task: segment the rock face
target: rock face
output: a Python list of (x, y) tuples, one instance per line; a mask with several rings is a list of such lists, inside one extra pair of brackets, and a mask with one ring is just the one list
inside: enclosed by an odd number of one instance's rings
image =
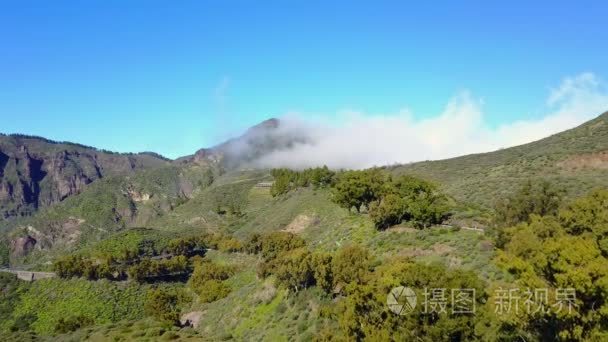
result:
[(19, 237), (11, 240), (10, 247), (10, 252), (12, 257), (22, 257), (28, 254), (36, 247), (37, 240), (28, 235), (24, 237)]
[(181, 326), (188, 327), (198, 328), (203, 313), (200, 311), (193, 311), (195, 312), (191, 312), (184, 314), (180, 319)]
[(127, 175), (140, 169), (153, 168), (168, 164), (168, 161), (160, 156), (148, 153), (134, 154), (120, 154), (98, 150), (94, 148), (70, 143), (59, 143), (42, 138), (17, 135), (0, 135), (0, 218), (7, 219), (22, 216), (28, 216), (40, 209), (61, 201), (67, 197), (81, 192), (89, 183), (109, 175)]

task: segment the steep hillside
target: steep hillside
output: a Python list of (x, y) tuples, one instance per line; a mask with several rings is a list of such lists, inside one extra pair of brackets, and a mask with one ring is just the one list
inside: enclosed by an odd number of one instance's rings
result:
[(608, 112), (580, 126), (531, 143), (488, 153), (470, 155), (438, 161), (427, 161), (388, 168), (396, 174), (407, 173), (434, 180), (441, 184), (449, 194), (460, 200), (491, 207), (495, 201), (512, 192), (521, 183), (528, 179), (543, 178), (563, 187), (570, 196), (581, 195), (593, 188), (608, 186)]
[(70, 143), (52, 141), (43, 138), (19, 135), (0, 135), (0, 219), (4, 220), (22, 216), (28, 216), (41, 208), (45, 208), (70, 196), (82, 192), (86, 185), (96, 180), (107, 176), (131, 174), (138, 170), (155, 168), (170, 163), (167, 159), (153, 153), (127, 154), (121, 154), (98, 150), (91, 147)]
[(93, 183), (79, 194), (72, 196), (57, 204), (41, 210), (33, 216), (21, 218), (7, 223), (7, 242), (10, 246), (11, 260), (19, 263), (30, 260), (39, 261), (37, 254), (46, 254), (50, 250), (71, 250), (81, 245), (104, 238), (127, 227), (143, 226), (172, 210), (185, 202), (198, 191), (212, 182), (213, 173), (210, 169), (197, 166), (182, 167), (172, 166), (165, 166), (149, 170), (140, 171), (128, 176), (109, 176)]

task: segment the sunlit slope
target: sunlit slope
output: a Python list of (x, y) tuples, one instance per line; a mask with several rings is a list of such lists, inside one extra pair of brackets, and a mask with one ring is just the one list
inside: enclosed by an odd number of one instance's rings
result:
[(513, 191), (521, 183), (528, 179), (546, 179), (564, 187), (570, 196), (581, 195), (596, 187), (608, 187), (608, 112), (580, 126), (532, 143), (488, 153), (470, 155), (438, 161), (428, 161), (393, 167), (389, 169), (396, 174), (407, 173), (434, 180), (441, 184), (447, 193), (460, 200), (490, 206), (498, 199)]

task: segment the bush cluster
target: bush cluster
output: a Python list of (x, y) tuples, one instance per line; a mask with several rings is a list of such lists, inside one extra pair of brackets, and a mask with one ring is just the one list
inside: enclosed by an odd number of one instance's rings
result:
[(309, 251), (304, 240), (294, 234), (285, 232), (274, 232), (264, 235), (256, 235), (252, 236), (246, 248), (249, 252), (261, 254), (264, 260), (258, 270), (258, 275), (262, 277), (275, 276), (279, 284), (289, 289), (296, 291), (312, 286), (318, 286), (329, 293), (338, 285), (342, 286), (349, 283), (360, 281), (363, 273), (367, 272), (371, 259), (367, 250), (357, 246), (349, 246), (342, 249), (335, 254), (323, 252), (313, 252)]
[(129, 267), (127, 272), (130, 278), (136, 281), (141, 282), (153, 279), (189, 273), (191, 269), (187, 256), (179, 255), (169, 259), (155, 260), (145, 259), (134, 265)]
[(193, 291), (198, 295), (201, 302), (212, 302), (225, 297), (230, 293), (231, 289), (224, 281), (231, 277), (235, 271), (233, 267), (218, 264), (207, 260), (202, 259), (194, 262), (194, 270), (188, 282), (188, 284)]
[(275, 180), (270, 190), (272, 196), (276, 196), (284, 194), (296, 188), (312, 186), (315, 188), (328, 187), (333, 184), (336, 173), (328, 169), (326, 165), (322, 167), (311, 168), (301, 171), (297, 171), (284, 168), (274, 169), (270, 172)]
[(354, 207), (359, 213), (364, 206), (368, 211), (377, 228), (382, 229), (407, 221), (411, 222), (414, 226), (423, 228), (440, 223), (447, 217), (448, 209), (446, 196), (439, 192), (435, 185), (424, 180), (405, 175), (395, 178), (385, 175), (379, 168), (360, 171), (347, 171), (340, 174), (333, 189), (333, 200), (342, 207), (350, 209)]
[(99, 258), (88, 258), (81, 255), (69, 255), (56, 260), (53, 267), (58, 276), (62, 278), (82, 277), (91, 280), (105, 279), (114, 280), (124, 279), (126, 275), (139, 282), (152, 280), (173, 275), (190, 273), (194, 267), (188, 259), (194, 256), (203, 256), (208, 249), (215, 249), (225, 252), (235, 252), (243, 250), (243, 245), (238, 239), (222, 234), (203, 234), (203, 235), (180, 238), (170, 240), (162, 250), (158, 251), (153, 241), (145, 240), (143, 246), (140, 242), (135, 249), (126, 249), (119, 253), (122, 257), (115, 260), (111, 255)]
[(82, 277), (89, 280), (108, 279), (114, 279), (116, 274), (118, 278), (117, 272), (120, 273), (118, 265), (114, 263), (112, 258), (97, 260), (84, 258), (83, 256), (77, 255), (70, 255), (55, 261), (53, 269), (60, 278)]

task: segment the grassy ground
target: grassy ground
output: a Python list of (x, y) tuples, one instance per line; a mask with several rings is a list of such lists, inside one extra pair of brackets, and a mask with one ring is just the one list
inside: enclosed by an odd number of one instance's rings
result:
[(446, 192), (460, 201), (490, 207), (499, 199), (512, 192), (518, 185), (530, 179), (540, 179), (547, 180), (563, 187), (571, 197), (581, 196), (594, 188), (608, 186), (608, 173), (606, 163), (598, 153), (608, 150), (608, 112), (578, 127), (532, 143), (487, 153), (469, 155), (445, 160), (420, 162), (388, 168), (395, 174), (411, 174), (438, 182)]
[(199, 330), (200, 335), (204, 336), (210, 340), (224, 340), (228, 339), (264, 341), (310, 341), (317, 326), (321, 322), (318, 313), (319, 306), (327, 301), (322, 293), (316, 288), (304, 290), (288, 296), (286, 290), (275, 288), (272, 279), (261, 280), (256, 277), (256, 266), (259, 261), (257, 257), (243, 254), (227, 254), (212, 252), (207, 256), (217, 262), (230, 264), (236, 266), (238, 272), (227, 281), (233, 290), (227, 297), (215, 302), (206, 304), (194, 303), (191, 310), (202, 312), (201, 324)]

